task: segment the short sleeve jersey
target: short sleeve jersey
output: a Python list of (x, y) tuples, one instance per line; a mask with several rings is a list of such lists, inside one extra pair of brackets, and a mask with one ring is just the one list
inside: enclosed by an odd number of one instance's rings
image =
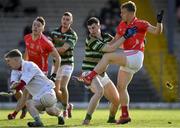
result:
[(40, 93), (41, 93), (48, 88), (54, 88), (54, 85), (52, 81), (48, 79), (36, 64), (32, 62), (28, 61), (22, 61), (22, 65), (21, 70), (12, 70), (11, 75), (11, 82), (13, 81), (17, 81), (22, 80), (26, 83), (25, 87), (32, 96), (35, 96), (39, 94)]
[(104, 53), (105, 52), (102, 52), (103, 47), (113, 39), (113, 38), (110, 34), (106, 33), (102, 33), (102, 35), (101, 33), (102, 39), (100, 39), (95, 37), (89, 36), (86, 38), (85, 51), (85, 56), (83, 60), (82, 69), (84, 71), (90, 71), (94, 69), (94, 68), (98, 63), (101, 59)]
[(57, 28), (51, 32), (51, 34), (52, 42), (53, 42), (55, 47), (61, 47), (66, 43), (71, 47), (61, 55), (61, 65), (66, 65), (66, 64), (70, 65), (74, 63), (73, 51), (78, 39), (78, 37), (75, 31), (71, 28), (66, 32), (65, 33), (61, 32), (61, 27)]
[(144, 20), (140, 20), (135, 17), (130, 23), (131, 24), (127, 24), (123, 21), (120, 22), (117, 28), (117, 34), (121, 36), (123, 36), (124, 35), (127, 28), (130, 28), (136, 26), (137, 28), (137, 33), (133, 36), (126, 40), (125, 41), (123, 44), (124, 51), (125, 50), (139, 50), (143, 52), (144, 52), (144, 43), (145, 37), (149, 24), (148, 22)]
[(41, 34), (41, 35), (38, 39), (34, 40), (33, 41), (32, 36), (33, 35), (29, 34), (24, 37), (26, 47), (28, 54), (29, 61), (32, 61), (39, 66), (39, 67), (43, 72), (47, 72), (48, 70), (48, 57), (51, 52), (52, 52), (54, 47), (51, 41), (49, 40), (48, 39), (44, 34)]

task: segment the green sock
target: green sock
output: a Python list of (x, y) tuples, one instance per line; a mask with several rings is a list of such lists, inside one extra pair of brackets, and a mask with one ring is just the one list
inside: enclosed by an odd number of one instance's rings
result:
[(109, 116), (109, 120), (108, 118), (109, 121), (114, 121), (115, 120), (115, 116)]
[(86, 114), (85, 120), (91, 120), (92, 116), (90, 114)]

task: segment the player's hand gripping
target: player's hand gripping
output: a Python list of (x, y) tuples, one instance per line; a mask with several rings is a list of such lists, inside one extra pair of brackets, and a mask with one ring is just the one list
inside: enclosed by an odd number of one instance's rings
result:
[(15, 119), (16, 115), (12, 113), (11, 115), (11, 112), (8, 116), (8, 119), (11, 120)]
[(157, 21), (158, 23), (162, 23), (164, 12), (164, 10), (161, 10), (157, 15)]
[(49, 79), (53, 81), (54, 83), (56, 79), (56, 73), (53, 73), (53, 74), (49, 76)]
[(126, 32), (125, 33), (123, 36), (126, 40), (127, 39), (134, 35), (137, 31), (137, 27), (135, 26), (131, 28), (127, 28)]
[(10, 86), (10, 90), (14, 90), (20, 82), (18, 81), (13, 82)]

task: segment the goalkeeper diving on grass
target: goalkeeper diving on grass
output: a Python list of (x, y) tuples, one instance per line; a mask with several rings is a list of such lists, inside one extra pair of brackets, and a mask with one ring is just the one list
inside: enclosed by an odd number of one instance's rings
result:
[(55, 85), (54, 85), (53, 81), (49, 80), (36, 64), (33, 62), (27, 61), (23, 61), (21, 52), (17, 49), (13, 49), (4, 55), (4, 59), (5, 59), (7, 65), (12, 69), (11, 76), (11, 81), (16, 81), (16, 84), (12, 84), (10, 88), (12, 92), (18, 92), (19, 90), (23, 90), (23, 94), (21, 98), (18, 102), (16, 107), (15, 112), (9, 115), (13, 118), (24, 105), (26, 104), (28, 111), (33, 118), (35, 122), (29, 122), (26, 124), (30, 127), (40, 127), (44, 126), (44, 125), (41, 120), (39, 115), (42, 111), (46, 111), (49, 115), (58, 117), (58, 124), (62, 125), (64, 124), (64, 120), (60, 113), (60, 111), (56, 106), (57, 99), (54, 90)]

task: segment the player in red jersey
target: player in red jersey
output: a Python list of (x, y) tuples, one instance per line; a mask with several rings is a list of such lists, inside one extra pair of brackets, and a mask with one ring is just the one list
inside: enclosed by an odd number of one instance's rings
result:
[[(25, 35), (24, 39), (25, 41), (26, 47), (24, 59), (30, 61), (31, 61), (38, 65), (38, 66), (47, 76), (48, 72), (48, 59), (49, 55), (53, 55), (52, 56), (56, 61), (54, 65), (55, 67), (54, 71), (50, 77), (51, 80), (55, 82), (56, 74), (58, 69), (60, 65), (60, 61), (61, 61), (60, 57), (56, 49), (53, 45), (51, 41), (49, 40), (48, 39), (43, 33), (45, 25), (45, 21), (43, 17), (38, 17), (33, 21), (32, 28), (32, 33)], [(8, 119), (15, 119), (16, 115), (17, 115), (18, 111), (14, 111), (13, 113), (8, 115)], [(22, 93), (18, 92), (17, 92), (19, 95), (18, 99), (21, 97)], [(23, 116), (25, 116), (25, 112), (22, 116), (24, 118)]]
[(140, 69), (143, 65), (144, 55), (144, 39), (147, 31), (148, 32), (154, 34), (160, 34), (162, 31), (163, 27), (162, 23), (163, 15), (163, 11), (159, 12), (157, 16), (157, 25), (155, 26), (152, 25), (148, 22), (144, 20), (141, 20), (136, 17), (136, 6), (134, 2), (130, 1), (123, 3), (121, 7), (121, 14), (122, 20), (118, 26), (117, 28), (117, 32), (115, 38), (111, 43), (117, 43), (121, 41), (117, 40), (125, 33), (126, 29), (135, 26), (137, 27), (137, 33), (133, 36), (123, 42), (121, 46), (123, 47), (124, 51), (122, 52), (118, 52), (106, 53), (98, 64), (91, 73), (85, 76), (82, 76), (78, 79), (82, 81), (87, 85), (89, 85), (94, 77), (98, 74), (100, 74), (105, 71), (109, 63), (110, 64), (117, 64), (121, 66), (118, 73), (118, 77), (117, 86), (120, 97), (120, 101), (122, 114), (117, 122), (117, 124), (123, 124), (127, 123), (131, 121), (128, 110), (129, 110), (129, 96), (127, 88), (134, 74), (135, 73), (140, 70)]
[(55, 65), (54, 75), (55, 74), (56, 74), (60, 64), (60, 58), (58, 53), (55, 47), (54, 47), (52, 42), (42, 33), (44, 30), (45, 25), (45, 21), (43, 17), (37, 17), (33, 22), (32, 29), (32, 33), (25, 36), (24, 38), (26, 46), (25, 55), (25, 60), (33, 61), (33, 62), (37, 64), (42, 71), (47, 75), (48, 71), (48, 56), (51, 55), (56, 61), (54, 65)]

